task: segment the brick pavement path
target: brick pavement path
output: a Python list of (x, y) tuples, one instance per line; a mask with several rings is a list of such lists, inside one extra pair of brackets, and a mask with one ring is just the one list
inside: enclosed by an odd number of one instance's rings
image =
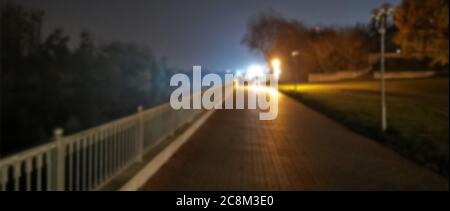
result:
[(284, 95), (279, 94), (279, 117), (273, 121), (258, 121), (259, 110), (218, 110), (210, 118), (166, 164), (143, 186), (142, 190), (271, 190), (430, 190), (441, 189), (448, 190), (448, 180), (401, 157), (389, 149), (374, 141), (356, 134), (339, 124)]

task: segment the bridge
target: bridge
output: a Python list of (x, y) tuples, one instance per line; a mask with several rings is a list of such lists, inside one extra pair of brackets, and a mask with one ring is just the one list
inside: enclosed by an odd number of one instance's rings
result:
[(168, 103), (145, 110), (140, 106), (136, 113), (115, 121), (71, 135), (65, 135), (63, 129), (55, 129), (53, 140), (48, 143), (0, 160), (0, 187), (2, 191), (15, 190), (29, 190), (33, 191), (54, 190), (80, 191), (103, 190), (260, 190), (264, 191), (277, 190), (448, 190), (448, 181), (441, 176), (415, 164), (376, 142), (354, 133), (348, 129), (281, 93), (277, 92), (272, 95), (279, 98), (279, 115), (275, 121), (258, 121), (259, 110), (173, 110)]

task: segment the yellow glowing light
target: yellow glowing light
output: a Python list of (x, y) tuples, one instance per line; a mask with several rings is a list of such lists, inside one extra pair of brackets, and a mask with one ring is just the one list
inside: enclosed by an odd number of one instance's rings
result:
[(281, 72), (281, 60), (277, 58), (273, 58), (275, 59), (272, 59), (271, 64), (273, 69), (273, 73), (276, 79), (278, 80), (280, 78)]
[(276, 58), (272, 60), (271, 63), (273, 68), (276, 69), (281, 67), (281, 60), (277, 58)]

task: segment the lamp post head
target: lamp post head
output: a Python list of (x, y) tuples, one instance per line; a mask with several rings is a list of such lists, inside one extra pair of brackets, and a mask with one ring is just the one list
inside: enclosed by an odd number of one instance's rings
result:
[(392, 5), (388, 4), (383, 4), (382, 6), (376, 9), (372, 10), (371, 15), (372, 18), (375, 22), (375, 24), (380, 34), (385, 34), (386, 32), (387, 25), (389, 18), (393, 16), (395, 12), (395, 8)]

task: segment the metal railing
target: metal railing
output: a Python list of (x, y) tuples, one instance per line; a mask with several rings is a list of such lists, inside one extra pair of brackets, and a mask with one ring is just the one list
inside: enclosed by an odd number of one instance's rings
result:
[(11, 156), (0, 160), (0, 190), (6, 191), (11, 190), (26, 190), (30, 191), (53, 190), (97, 190), (101, 188), (133, 163), (141, 161), (144, 154), (150, 150), (161, 141), (171, 136), (179, 129), (197, 117), (204, 110), (173, 110), (169, 104), (164, 104), (144, 111), (140, 106), (137, 113), (109, 123), (68, 136), (64, 136), (62, 129), (55, 129), (53, 138), (51, 142)]

